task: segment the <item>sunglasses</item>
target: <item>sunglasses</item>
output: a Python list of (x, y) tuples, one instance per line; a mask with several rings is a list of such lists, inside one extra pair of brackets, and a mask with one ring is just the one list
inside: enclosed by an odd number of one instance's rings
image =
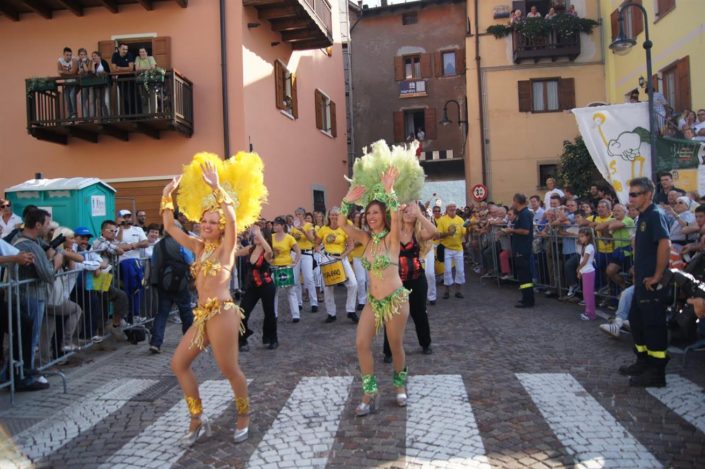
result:
[(2, 208), (2, 209), (11, 207), (11, 205), (9, 204), (3, 204), (5, 205), (1, 205), (0, 208)]
[(646, 192), (642, 191), (640, 192), (629, 192), (629, 197), (637, 197), (642, 195)]

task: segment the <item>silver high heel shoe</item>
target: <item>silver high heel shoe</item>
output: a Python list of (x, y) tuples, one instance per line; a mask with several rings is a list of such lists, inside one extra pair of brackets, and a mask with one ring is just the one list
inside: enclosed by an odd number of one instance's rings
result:
[(379, 393), (377, 392), (372, 395), (370, 394), (366, 394), (371, 397), (368, 403), (362, 402), (356, 407), (355, 411), (355, 415), (358, 417), (366, 416), (377, 411), (379, 402)]
[(396, 401), (398, 406), (401, 407), (405, 407), (407, 404), (407, 395), (404, 391), (403, 393), (397, 393), (396, 396)]
[(247, 440), (249, 435), (249, 427), (246, 427), (242, 429), (236, 429), (234, 435), (234, 441), (235, 443), (239, 443), (243, 442)]
[(204, 433), (206, 437), (210, 437), (212, 433), (210, 422), (208, 420), (206, 416), (201, 416), (199, 426), (193, 431), (188, 432), (181, 438), (180, 442), (182, 446), (189, 447), (196, 443), (196, 442)]

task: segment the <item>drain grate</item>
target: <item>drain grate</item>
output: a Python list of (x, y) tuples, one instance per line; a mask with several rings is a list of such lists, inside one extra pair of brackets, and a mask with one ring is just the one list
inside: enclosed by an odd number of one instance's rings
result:
[(178, 384), (178, 382), (175, 376), (169, 376), (163, 378), (158, 382), (145, 390), (131, 399), (132, 401), (147, 402), (154, 402), (157, 398), (161, 397)]

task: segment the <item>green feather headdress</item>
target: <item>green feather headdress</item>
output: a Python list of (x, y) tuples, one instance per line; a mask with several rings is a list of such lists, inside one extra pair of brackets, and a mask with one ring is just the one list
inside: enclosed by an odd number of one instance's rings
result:
[(352, 179), (345, 178), (354, 186), (361, 186), (365, 187), (365, 193), (355, 204), (365, 207), (373, 200), (385, 200), (383, 187), (381, 183), (381, 178), (384, 172), (390, 167), (394, 167), (398, 170), (399, 175), (395, 182), (394, 190), (400, 203), (407, 204), (419, 199), (425, 179), (425, 174), (416, 156), (417, 142), (412, 143), (408, 148), (401, 146), (394, 146), (390, 148), (384, 140), (380, 140), (371, 144), (371, 150), (368, 154), (366, 146), (363, 150), (364, 155), (356, 160), (353, 166), (353, 174)]

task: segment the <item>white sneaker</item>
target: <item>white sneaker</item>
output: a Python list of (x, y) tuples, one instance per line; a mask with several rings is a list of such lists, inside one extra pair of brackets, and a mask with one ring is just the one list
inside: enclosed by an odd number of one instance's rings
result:
[(570, 286), (567, 293), (566, 292), (566, 297), (570, 298), (574, 297), (577, 291), (577, 286), (573, 285), (574, 286)]
[(599, 329), (612, 336), (617, 338), (620, 336), (620, 332), (623, 322), (620, 318), (616, 318), (613, 322), (599, 325)]

